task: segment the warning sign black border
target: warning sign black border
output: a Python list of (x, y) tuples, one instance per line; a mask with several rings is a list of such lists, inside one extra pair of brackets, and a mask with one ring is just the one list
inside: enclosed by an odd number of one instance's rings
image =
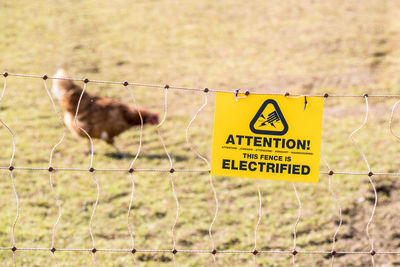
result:
[[(257, 134), (270, 135), (283, 135), (287, 133), (289, 129), (288, 125), (276, 101), (272, 99), (267, 99), (262, 105), (250, 123), (250, 129), (253, 133)], [(254, 125), (268, 104), (272, 104), (277, 112), (279, 116), (284, 127), (285, 128), (281, 131), (276, 131), (258, 130), (254, 128)]]

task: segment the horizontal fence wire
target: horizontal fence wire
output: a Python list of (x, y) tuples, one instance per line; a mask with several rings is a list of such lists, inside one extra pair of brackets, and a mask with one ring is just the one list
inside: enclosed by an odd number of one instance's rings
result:
[[(160, 169), (114, 169), (110, 168), (110, 169), (93, 168), (93, 170), (89, 169), (81, 168), (62, 168), (52, 167), (51, 172), (56, 171), (65, 171), (88, 172), (98, 172), (96, 171), (105, 172), (164, 172), (173, 172), (192, 173), (190, 172), (197, 173), (209, 173), (210, 169)], [(329, 171), (320, 171), (319, 174), (334, 175), (357, 175), (362, 176), (371, 175), (371, 172), (364, 172), (342, 171), (335, 171), (331, 170)], [(49, 171), (49, 168), (41, 167), (24, 167), (12, 166), (12, 170), (33, 171)], [(372, 175), (375, 176), (400, 176), (400, 173), (396, 172), (373, 172)], [(11, 166), (0, 166), (0, 170), (9, 170)]]
[[(255, 254), (254, 250), (215, 250), (217, 251), (209, 250), (193, 250), (177, 249), (176, 252), (172, 250), (162, 249), (120, 249), (116, 248), (110, 249), (106, 249), (96, 248), (96, 252), (93, 252), (93, 248), (56, 248), (55, 252), (59, 251), (72, 252), (90, 252), (94, 253), (101, 252), (107, 252), (130, 253), (168, 253), (175, 254), (179, 253), (200, 254), (215, 254), (219, 253), (228, 254), (235, 254), (239, 253), (246, 254)], [(293, 250), (259, 250), (256, 254), (287, 254), (294, 255)], [(332, 251), (307, 251), (297, 250), (295, 254), (317, 254), (332, 255)], [(339, 254), (343, 255), (350, 254), (364, 254), (371, 255), (371, 251), (335, 251), (335, 254)], [(53, 248), (17, 248), (14, 250), (29, 251), (41, 251), (52, 252)], [(400, 251), (374, 251), (373, 255), (380, 254), (389, 254), (400, 255)], [(13, 250), (13, 247), (0, 247), (0, 250)]]
[[(163, 85), (157, 84), (150, 84), (134, 82), (124, 81), (115, 81), (97, 80), (93, 80), (86, 78), (68, 78), (54, 77), (46, 75), (47, 74), (41, 75), (21, 74), (4, 72), (1, 74), (6, 77), (11, 76), (17, 77), (34, 78), (44, 79), (67, 80), (83, 82), (88, 83), (109, 84), (114, 85), (130, 85), (139, 87), (143, 87), (165, 89), (165, 88), (177, 90), (195, 91), (204, 92), (216, 92), (237, 93), (238, 89), (228, 90), (205, 88), (188, 87), (168, 85), (168, 84)], [(265, 94), (274, 95), (283, 95), (319, 97), (360, 97), (364, 98), (366, 94), (327, 94), (329, 93), (321, 94), (291, 94), (287, 92), (283, 94), (281, 93), (267, 92), (269, 93), (263, 92), (252, 91), (246, 90), (250, 94), (259, 94), (261, 95)], [(368, 97), (387, 97), (400, 98), (400, 94), (368, 94)]]
[[(257, 250), (257, 233), (262, 217), (262, 194), (258, 182), (254, 180), (258, 197), (257, 223), (254, 227), (254, 250), (218, 250), (213, 237), (213, 225), (218, 218), (219, 204), (218, 195), (213, 182), (213, 178), (210, 172), (210, 162), (196, 150), (189, 140), (189, 128), (196, 119), (198, 115), (208, 104), (207, 92), (224, 92), (233, 93), (236, 101), (250, 94), (262, 94), (283, 95), (275, 93), (245, 92), (239, 97), (239, 88), (231, 91), (205, 88), (198, 88), (164, 85), (148, 84), (124, 81), (125, 82), (97, 80), (90, 80), (86, 78), (64, 78), (41, 75), (22, 74), (3, 72), (4, 86), (0, 98), (0, 104), (4, 97), (7, 86), (7, 77), (36, 78), (43, 79), (45, 89), (48, 95), (58, 119), (63, 129), (63, 134), (59, 141), (52, 148), (49, 161), (49, 167), (30, 167), (14, 165), (15, 147), (14, 133), (4, 121), (0, 119), (0, 123), (7, 129), (12, 139), (13, 151), (9, 166), (0, 166), (0, 170), (9, 171), (16, 203), (16, 215), (12, 225), (12, 241), (10, 247), (0, 247), (0, 251), (12, 251), (14, 266), (17, 266), (16, 251), (36, 251), (51, 252), (55, 265), (59, 265), (55, 254), (62, 252), (92, 252), (93, 266), (97, 266), (95, 253), (133, 253), (133, 262), (139, 267), (135, 253), (172, 253), (174, 265), (178, 266), (175, 255), (179, 253), (200, 254), (211, 254), (214, 266), (218, 266), (217, 254), (254, 254), (254, 266), (258, 266), (257, 257), (261, 254), (286, 254), (292, 256), (292, 266), (296, 266), (296, 254), (316, 254), (329, 255), (331, 259), (331, 266), (334, 266), (334, 260), (337, 255), (357, 254), (371, 256), (371, 265), (375, 266), (374, 255), (400, 255), (400, 251), (383, 251), (375, 248), (372, 235), (369, 230), (370, 225), (372, 224), (378, 202), (378, 195), (372, 177), (379, 176), (400, 176), (398, 172), (372, 172), (366, 156), (353, 136), (364, 127), (368, 119), (369, 111), (368, 97), (375, 97), (400, 98), (400, 95), (392, 94), (364, 94), (360, 95), (316, 94), (299, 95), (287, 93), (283, 94), (287, 97), (299, 97), (306, 96), (323, 97), (324, 101), (329, 97), (362, 97), (365, 101), (366, 112), (362, 125), (352, 132), (350, 136), (352, 142), (362, 156), (369, 172), (357, 171), (339, 171), (333, 170), (325, 159), (321, 157), (329, 171), (320, 171), (320, 174), (329, 175), (329, 190), (338, 205), (339, 224), (332, 236), (332, 249), (328, 251), (309, 251), (297, 249), (297, 226), (303, 215), (301, 197), (294, 182), (292, 186), (298, 203), (298, 214), (293, 226), (293, 248), (288, 250)], [(94, 146), (91, 136), (82, 128), (78, 127), (77, 122), (80, 102), (85, 91), (88, 83), (94, 83), (116, 85), (122, 85), (127, 89), (139, 114), (141, 122), (139, 146), (135, 156), (128, 168), (94, 168), (93, 163)], [(176, 204), (176, 215), (171, 230), (172, 237), (171, 244), (171, 249), (148, 249), (136, 248), (130, 217), (134, 204), (135, 192), (135, 180), (133, 175), (138, 172), (161, 172), (170, 173), (171, 190)], [(50, 185), (59, 210), (58, 217), (52, 228), (52, 240), (51, 247), (18, 247), (15, 240), (15, 227), (18, 222), (20, 211), (18, 193), (15, 186), (14, 171), (48, 171)], [(56, 227), (62, 215), (61, 202), (54, 189), (52, 173), (56, 171), (68, 171), (88, 172), (96, 185), (97, 193), (89, 223), (89, 228), (92, 244), (92, 248), (61, 248), (56, 246)], [(174, 172), (189, 173), (208, 173), (210, 185), (215, 203), (214, 214), (209, 227), (210, 248), (194, 250), (188, 249), (180, 249), (176, 247), (175, 229), (180, 217), (180, 205), (174, 182)], [(132, 244), (131, 248), (96, 248), (93, 232), (93, 220), (101, 192), (99, 184), (95, 176), (95, 172), (126, 172), (130, 174), (132, 184), (130, 201), (127, 213), (127, 227), (129, 231)], [(367, 176), (374, 191), (374, 205), (365, 230), (371, 248), (367, 251), (335, 251), (336, 237), (342, 224), (342, 207), (332, 185), (332, 177), (336, 175), (352, 175)], [(64, 123), (46, 83), (46, 79), (72, 80), (85, 83), (80, 96), (74, 119), (75, 126), (80, 129), (90, 139), (90, 166), (86, 168), (71, 168), (53, 167), (52, 160), (55, 148), (63, 142), (66, 131)], [(174, 168), (172, 159), (162, 135), (162, 126), (167, 118), (168, 106), (168, 89), (204, 92), (204, 102), (194, 115), (186, 129), (186, 142), (192, 152), (207, 165), (207, 168), (197, 169), (178, 169)], [(157, 88), (165, 89), (164, 115), (162, 120), (157, 126), (157, 133), (171, 167), (167, 169), (156, 168), (148, 169), (134, 168), (134, 164), (141, 151), (143, 128), (143, 119), (133, 93), (129, 86)], [(392, 125), (394, 113), (400, 100), (393, 105), (389, 123), (390, 133), (400, 141), (400, 137), (392, 131)]]

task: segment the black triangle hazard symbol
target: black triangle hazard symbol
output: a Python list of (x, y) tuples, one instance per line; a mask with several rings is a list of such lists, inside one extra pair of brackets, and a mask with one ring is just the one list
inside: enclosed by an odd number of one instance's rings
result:
[(250, 123), (250, 129), (253, 133), (257, 134), (274, 135), (283, 135), (287, 133), (288, 129), (288, 125), (276, 101), (271, 99), (267, 99), (262, 105)]

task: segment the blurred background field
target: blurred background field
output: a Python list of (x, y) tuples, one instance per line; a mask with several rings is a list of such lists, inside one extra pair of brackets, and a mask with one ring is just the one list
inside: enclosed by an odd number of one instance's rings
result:
[[(52, 75), (58, 67), (64, 66), (73, 77), (103, 80), (124, 81), (231, 90), (240, 89), (261, 92), (315, 94), (398, 94), (400, 82), (400, 2), (396, 0), (270, 1), (178, 1), (174, 0), (134, 1), (50, 1), (2, 0), (0, 4), (0, 72)], [(51, 148), (61, 138), (62, 130), (40, 79), (8, 77), (6, 94), (0, 105), (0, 116), (16, 134), (15, 166), (47, 167)], [(135, 173), (136, 188), (131, 219), (137, 249), (172, 249), (171, 231), (176, 209), (168, 173)], [(251, 179), (213, 177), (221, 208), (212, 231), (218, 250), (252, 250), (254, 245), (254, 230), (258, 217), (258, 191)], [(17, 247), (51, 247), (51, 230), (59, 212), (49, 184), (49, 172), (15, 170), (14, 174), (20, 201), (20, 217), (15, 230)], [(334, 171), (369, 172), (362, 157), (349, 138), (350, 133), (360, 126), (365, 116), (365, 100), (360, 98), (327, 98), (324, 108), (322, 155)], [(92, 248), (88, 225), (96, 193), (96, 187), (88, 172), (58, 172), (54, 176), (55, 189), (62, 200), (63, 215), (56, 232), (56, 248)], [(215, 203), (207, 175), (195, 173), (174, 173), (174, 179), (181, 209), (176, 231), (177, 249), (212, 249), (207, 230), (214, 215)], [(100, 171), (96, 173), (101, 189), (100, 201), (94, 217), (94, 235), (97, 248), (131, 248), (131, 243), (126, 221), (131, 189), (129, 173)], [(303, 207), (303, 215), (298, 226), (298, 250), (331, 250), (333, 234), (338, 224), (339, 209), (328, 188), (328, 175), (321, 174), (319, 184), (297, 184)], [(263, 200), (262, 218), (258, 234), (258, 250), (291, 250), (293, 245), (292, 228), (297, 217), (298, 205), (291, 183), (275, 181), (259, 180)], [(333, 175), (332, 182), (343, 208), (343, 225), (337, 237), (337, 250), (371, 250), (364, 228), (371, 214), (374, 196), (367, 176)], [(369, 122), (355, 137), (367, 157), (373, 172), (400, 172), (398, 161), (400, 143), (390, 134), (388, 125), (391, 109), (398, 98), (369, 98)], [(161, 130), (176, 169), (206, 168), (205, 164), (190, 151), (185, 140), (185, 131), (189, 122), (203, 102), (203, 93), (170, 90), (168, 98), (169, 108), (167, 119)], [(396, 176), (372, 176), (378, 191), (379, 201), (371, 231), (377, 251), (400, 251), (399, 207), (400, 179)], [(94, 168), (127, 168), (138, 147), (140, 129), (134, 128), (117, 138), (117, 144), (132, 158), (118, 159), (112, 157), (113, 148), (95, 139)], [(17, 211), (9, 171), (0, 169), (0, 247), (11, 247), (11, 226)], [(75, 139), (69, 132), (64, 142), (57, 148), (54, 158), (54, 167), (89, 168), (89, 157), (84, 154), (87, 142)], [(142, 152), (136, 163), (136, 168), (169, 168), (169, 162), (153, 126), (144, 129)], [(209, 159), (211, 154), (214, 94), (210, 93), (208, 105), (191, 127), (190, 138), (197, 149)], [(139, 104), (163, 114), (164, 89), (132, 87)], [(16, 251), (17, 266), (56, 266), (49, 252)], [(55, 252), (60, 266), (92, 266), (91, 254), (84, 252)], [(86, 87), (89, 92), (129, 102), (129, 95), (123, 86), (90, 84)], [(100, 253), (96, 254), (99, 266), (134, 266), (132, 255), (128, 253)], [(219, 266), (253, 266), (253, 254), (216, 254)], [(136, 253), (141, 266), (173, 266), (172, 254)], [(178, 266), (212, 266), (211, 254), (186, 255), (177, 253)], [(8, 166), (13, 144), (8, 132), (3, 126), (0, 130), (0, 166)], [(291, 255), (262, 254), (257, 257), (259, 266), (287, 266), (291, 264)], [(300, 255), (296, 256), (297, 266), (323, 266), (331, 264), (329, 255)], [(346, 255), (336, 258), (337, 266), (370, 266), (370, 255)], [(379, 255), (374, 257), (377, 266), (400, 266), (400, 255)], [(11, 251), (0, 251), (1, 266), (13, 266)], [(394, 118), (394, 131), (400, 132), (400, 117), (397, 111)], [(321, 170), (328, 170), (321, 160)]]

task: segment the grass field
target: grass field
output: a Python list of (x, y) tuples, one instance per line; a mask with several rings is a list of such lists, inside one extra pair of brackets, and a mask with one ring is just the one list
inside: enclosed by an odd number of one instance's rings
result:
[[(331, 94), (398, 94), (400, 83), (400, 2), (396, 0), (268, 1), (179, 1), (173, 0), (155, 1), (48, 1), (0, 1), (0, 72), (51, 75), (62, 65), (72, 76), (93, 79), (216, 88), (228, 90), (241, 89), (262, 92), (318, 94), (327, 92)], [(15, 166), (48, 167), (50, 151), (62, 135), (62, 129), (40, 79), (8, 77), (5, 96), (0, 105), (0, 117), (16, 134)], [(168, 173), (134, 173), (136, 185), (131, 219), (136, 249), (172, 249), (171, 227), (174, 221), (176, 208)], [(220, 208), (212, 233), (218, 250), (252, 250), (254, 246), (254, 229), (258, 219), (258, 196), (256, 187), (251, 179), (214, 177)], [(50, 187), (48, 172), (15, 170), (16, 187), (20, 200), (20, 216), (15, 229), (17, 247), (51, 247), (51, 231), (59, 212)], [(365, 116), (365, 100), (361, 98), (328, 98), (325, 102), (323, 128), (322, 154), (334, 171), (368, 172), (362, 157), (349, 138), (350, 133), (360, 126)], [(53, 176), (56, 191), (62, 202), (62, 216), (57, 229), (55, 248), (92, 248), (88, 222), (96, 196), (96, 186), (88, 172), (70, 172), (56, 171)], [(180, 214), (176, 231), (177, 249), (211, 249), (208, 229), (214, 214), (215, 204), (207, 173), (174, 173), (174, 179), (180, 206)], [(131, 248), (131, 242), (126, 222), (132, 182), (128, 173), (97, 171), (96, 175), (101, 189), (99, 204), (94, 217), (93, 230), (97, 248)], [(304, 214), (298, 224), (298, 250), (330, 251), (339, 216), (339, 209), (328, 188), (328, 175), (321, 175), (319, 184), (297, 184)], [(344, 223), (337, 237), (336, 249), (370, 251), (370, 245), (364, 229), (371, 214), (374, 197), (367, 175), (334, 175), (331, 180), (342, 205)], [(291, 183), (260, 180), (263, 207), (261, 224), (258, 233), (258, 250), (291, 250), (293, 246), (293, 227), (297, 217), (298, 205)], [(388, 123), (391, 110), (396, 98), (369, 98), (369, 122), (355, 137), (367, 157), (373, 172), (399, 172), (398, 159), (400, 144), (389, 132)], [(185, 139), (186, 126), (203, 102), (203, 93), (170, 90), (168, 97), (169, 109), (167, 119), (161, 129), (175, 169), (206, 168), (205, 164), (190, 151)], [(396, 176), (372, 176), (378, 190), (379, 200), (371, 231), (377, 251), (400, 249), (399, 207), (400, 179)], [(94, 144), (94, 168), (127, 168), (139, 147), (139, 128), (134, 128), (117, 138), (117, 145), (132, 156), (124, 159), (113, 158), (113, 148), (98, 140)], [(16, 203), (8, 170), (0, 170), (0, 247), (12, 247), (11, 226), (16, 214)], [(150, 126), (144, 129), (142, 153), (135, 164), (136, 168), (169, 168), (169, 162), (154, 127)], [(88, 168), (90, 157), (84, 154), (87, 142), (75, 139), (68, 131), (65, 141), (56, 150), (53, 161), (55, 167)], [(199, 152), (210, 160), (213, 118), (214, 94), (209, 94), (209, 103), (190, 129), (190, 139)], [(164, 90), (136, 86), (133, 90), (140, 105), (163, 114)], [(50, 252), (16, 251), (16, 266), (56, 266)], [(93, 266), (90, 252), (55, 252), (59, 266)], [(96, 256), (98, 266), (134, 266), (132, 254), (98, 252)], [(129, 102), (129, 95), (123, 86), (88, 84), (87, 91)], [(171, 253), (136, 253), (140, 266), (173, 266)], [(253, 266), (253, 254), (216, 254), (219, 266)], [(211, 254), (178, 254), (176, 258), (179, 266), (213, 266)], [(257, 257), (258, 266), (287, 266), (291, 264), (291, 254), (262, 254)], [(8, 166), (12, 151), (11, 137), (5, 127), (0, 127), (0, 166)], [(295, 257), (299, 266), (323, 266), (331, 264), (327, 255), (300, 254)], [(336, 266), (370, 266), (370, 255), (347, 255), (335, 258)], [(376, 266), (400, 266), (400, 255), (375, 255)], [(1, 266), (13, 266), (12, 251), (0, 251)], [(400, 132), (399, 113), (395, 112), (394, 131)], [(321, 160), (321, 170), (328, 170)]]

